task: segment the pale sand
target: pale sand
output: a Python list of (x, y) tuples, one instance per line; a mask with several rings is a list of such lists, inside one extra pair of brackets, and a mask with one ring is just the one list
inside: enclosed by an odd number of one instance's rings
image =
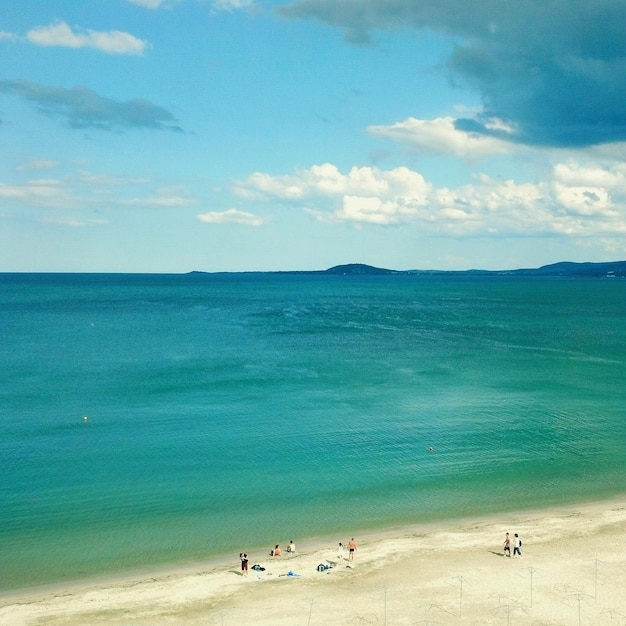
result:
[[(0, 597), (0, 624), (13, 626), (41, 624), (50, 625), (117, 624), (121, 625), (204, 624), (316, 625), (327, 624), (403, 624), (626, 625), (626, 497), (617, 500), (541, 511), (519, 513), (493, 518), (398, 529), (356, 538), (358, 548), (353, 568), (348, 568), (346, 560), (322, 574), (315, 567), (325, 559), (336, 562), (336, 542), (307, 546), (295, 555), (272, 559), (266, 553), (250, 555), (250, 565), (259, 562), (268, 569), (241, 577), (236, 553), (231, 565), (219, 564), (138, 577), (134, 580), (93, 582), (61, 588), (6, 594)], [(523, 558), (505, 558), (501, 552), (505, 531), (518, 532), (523, 540)], [(300, 576), (286, 576), (290, 570)], [(347, 543), (349, 536), (337, 538)]]

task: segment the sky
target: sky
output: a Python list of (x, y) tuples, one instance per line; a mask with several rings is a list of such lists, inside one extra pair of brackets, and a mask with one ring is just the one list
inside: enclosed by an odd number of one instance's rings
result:
[(535, 267), (559, 261), (609, 261), (626, 259), (626, 5), (622, 0), (176, 0), (4, 0), (0, 16), (0, 272), (147, 272), (311, 270), (358, 262), (393, 269), (505, 269)]

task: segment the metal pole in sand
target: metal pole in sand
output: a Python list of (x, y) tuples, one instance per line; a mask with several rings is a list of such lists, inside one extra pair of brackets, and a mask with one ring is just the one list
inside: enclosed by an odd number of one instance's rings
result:
[(384, 594), (384, 617), (383, 622), (384, 626), (386, 626), (387, 622), (387, 594), (388, 588), (384, 586), (383, 590)]
[(307, 626), (310, 626), (312, 615), (312, 610), (314, 602), (313, 598), (309, 599), (309, 613), (308, 617)]
[(599, 560), (596, 558), (594, 561), (594, 599), (598, 600), (597, 599), (597, 594), (598, 570), (598, 566)]
[(503, 608), (506, 611), (507, 615), (507, 626), (511, 625), (510, 624), (510, 616), (512, 612), (514, 609), (515, 608), (510, 605), (504, 605)]
[(458, 576), (457, 578), (460, 582), (460, 586), (459, 607), (459, 617), (462, 617), (462, 610), (463, 590), (463, 583), (464, 579), (463, 576)]
[[(530, 608), (534, 607), (533, 606), (533, 574), (539, 570), (533, 567), (529, 567), (522, 571), (529, 571), (530, 575), (529, 580), (530, 578)], [(520, 576), (524, 578), (525, 574), (524, 576), (521, 572), (517, 574)]]
[(581, 626), (581, 602), (584, 597), (584, 595), (580, 593), (576, 594), (574, 594), (578, 602), (578, 625)]
[(530, 606), (532, 609), (533, 605), (533, 574), (536, 570), (532, 567), (529, 568), (530, 576)]

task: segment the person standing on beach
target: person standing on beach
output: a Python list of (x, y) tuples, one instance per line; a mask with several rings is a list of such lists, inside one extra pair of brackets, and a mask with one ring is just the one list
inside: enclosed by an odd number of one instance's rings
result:
[(352, 561), (354, 560), (354, 555), (357, 548), (356, 542), (355, 541), (353, 537), (348, 543), (349, 555), (349, 560)]
[(344, 548), (343, 543), (339, 542), (338, 547), (337, 556), (338, 560), (343, 561), (344, 559)]
[(503, 551), (505, 556), (511, 557), (511, 542), (509, 533), (507, 532), (505, 537)]
[(248, 557), (246, 553), (240, 553), (241, 566), (241, 570), (242, 574), (243, 575), (247, 576), (248, 572)]
[(516, 555), (520, 557), (520, 559), (522, 555), (521, 552), (522, 541), (519, 537), (518, 533), (514, 533), (514, 545), (513, 556), (515, 557)]

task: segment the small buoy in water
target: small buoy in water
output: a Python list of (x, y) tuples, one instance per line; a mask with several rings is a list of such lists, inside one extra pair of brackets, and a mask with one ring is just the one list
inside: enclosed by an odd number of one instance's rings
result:
[(88, 421), (88, 417), (86, 416), (84, 416), (83, 419), (84, 422), (87, 422)]
[(430, 447), (429, 448), (429, 452), (433, 452), (434, 450), (432, 446)]

